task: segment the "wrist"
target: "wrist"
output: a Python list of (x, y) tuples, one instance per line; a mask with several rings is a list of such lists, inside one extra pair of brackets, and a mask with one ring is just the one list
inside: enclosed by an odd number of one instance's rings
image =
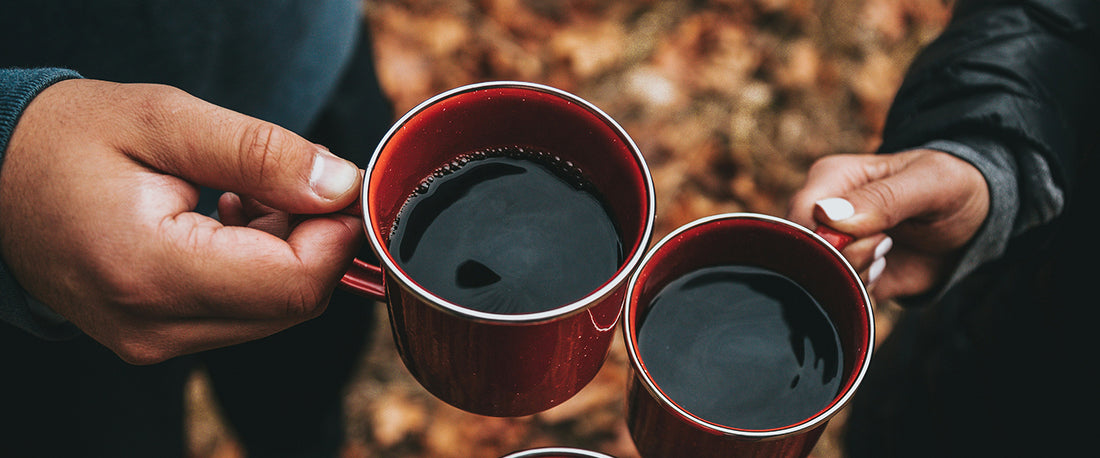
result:
[(16, 124), (20, 116), (32, 99), (38, 95), (41, 91), (57, 82), (82, 77), (76, 72), (71, 70), (56, 68), (41, 68), (37, 69), (0, 69), (0, 153), (5, 152)]

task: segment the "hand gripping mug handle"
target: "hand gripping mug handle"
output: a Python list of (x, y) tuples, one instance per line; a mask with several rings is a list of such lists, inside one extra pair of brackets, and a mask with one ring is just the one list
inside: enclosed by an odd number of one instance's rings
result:
[(340, 284), (344, 289), (363, 296), (380, 301), (386, 301), (386, 295), (383, 283), (383, 275), (382, 270), (379, 266), (373, 265), (356, 258), (349, 269), (341, 279)]

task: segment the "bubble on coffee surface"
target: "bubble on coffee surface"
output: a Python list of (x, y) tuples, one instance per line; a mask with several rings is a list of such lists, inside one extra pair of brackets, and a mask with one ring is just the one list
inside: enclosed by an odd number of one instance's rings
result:
[(578, 190), (590, 192), (596, 192), (595, 188), (584, 175), (582, 169), (570, 161), (541, 149), (526, 146), (511, 145), (492, 147), (461, 154), (428, 174), (417, 186), (406, 200), (398, 214), (390, 226), (388, 231), (382, 234), (387, 240), (400, 224), (400, 215), (406, 214), (405, 209), (415, 197), (428, 193), (436, 179), (452, 174), (471, 162), (496, 157), (504, 157), (518, 159), (529, 160), (544, 166)]
[(547, 167), (578, 190), (592, 190), (591, 182), (585, 178), (582, 170), (571, 161), (563, 159), (559, 156), (540, 149), (522, 146), (499, 146), (462, 154), (428, 174), (414, 190), (414, 195), (426, 193), (431, 189), (431, 184), (436, 180), (459, 170), (470, 162), (495, 157), (504, 157), (528, 160), (535, 162)]

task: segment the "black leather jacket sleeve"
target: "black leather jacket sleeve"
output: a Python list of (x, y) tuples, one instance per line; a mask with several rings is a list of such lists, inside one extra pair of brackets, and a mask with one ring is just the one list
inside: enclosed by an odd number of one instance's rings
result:
[(952, 153), (974, 164), (985, 176), (990, 186), (991, 212), (982, 229), (971, 244), (951, 282), (956, 281), (981, 264), (1002, 256), (1012, 238), (1056, 220), (1069, 205), (1078, 205), (1082, 176), (1094, 158), (1100, 124), (1096, 108), (1100, 99), (1100, 2), (1089, 0), (960, 0), (946, 29), (912, 63), (888, 115), (879, 152), (888, 153), (926, 146)]

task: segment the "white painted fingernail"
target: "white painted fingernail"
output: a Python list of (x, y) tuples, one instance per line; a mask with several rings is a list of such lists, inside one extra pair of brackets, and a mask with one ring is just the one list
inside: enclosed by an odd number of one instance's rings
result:
[(874, 284), (883, 272), (886, 266), (886, 262), (885, 258), (877, 258), (871, 265), (869, 269), (868, 276), (868, 284)]
[(358, 167), (351, 163), (319, 147), (313, 161), (309, 181), (310, 186), (318, 196), (328, 200), (335, 200), (350, 191), (356, 184), (359, 178)]
[(850, 202), (842, 198), (829, 198), (820, 200), (815, 203), (825, 214), (830, 221), (838, 221), (846, 219), (854, 215), (854, 207)]
[(878, 259), (882, 258), (889, 252), (892, 247), (893, 243), (892, 238), (888, 236), (881, 241), (876, 247), (874, 251), (874, 259)]

